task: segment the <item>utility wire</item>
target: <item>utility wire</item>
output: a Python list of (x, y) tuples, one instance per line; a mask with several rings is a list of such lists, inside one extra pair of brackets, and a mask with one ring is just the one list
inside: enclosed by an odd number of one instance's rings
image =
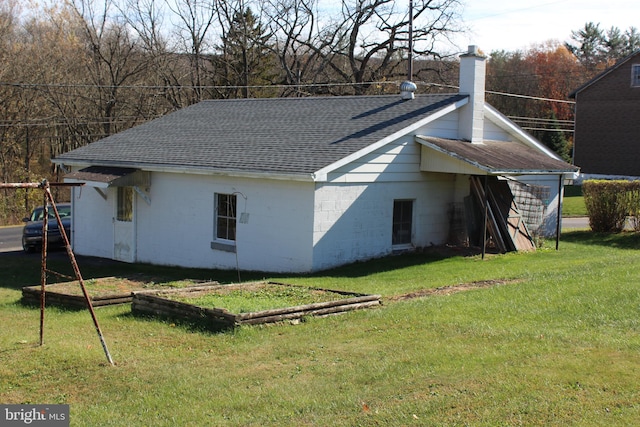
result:
[[(132, 116), (123, 116), (110, 119), (100, 118), (88, 118), (71, 120), (61, 117), (36, 118), (25, 120), (8, 120), (0, 121), (0, 128), (24, 127), (83, 126), (110, 124), (114, 125), (123, 124), (128, 124), (155, 119), (163, 115), (151, 115), (146, 117)], [(247, 87), (253, 89), (284, 88), (288, 89), (322, 87), (349, 87), (367, 85), (371, 86), (394, 85), (399, 85), (401, 81), (378, 81), (355, 83), (310, 83), (291, 85), (216, 86), (171, 86), (139, 85), (117, 86), (118, 89), (165, 90), (241, 89)], [(10, 86), (28, 89), (55, 88), (76, 88), (111, 89), (116, 86), (100, 85), (28, 83), (0, 82), (0, 86)], [(485, 94), (556, 103), (575, 104), (575, 101), (564, 100), (494, 91), (485, 91)], [(534, 122), (538, 124), (559, 124), (569, 126), (574, 125), (572, 120), (559, 120), (530, 117), (508, 117), (515, 121), (523, 121)], [(459, 90), (458, 86), (421, 81), (415, 82), (418, 86)], [(554, 130), (535, 127), (522, 128), (526, 130)], [(531, 125), (535, 123), (527, 123)]]
[[(267, 89), (271, 88), (286, 89), (324, 87), (344, 87), (382, 85), (398, 85), (402, 82), (395, 80), (386, 80), (384, 81), (354, 82), (346, 83), (313, 83), (265, 85), (201, 85), (197, 86), (193, 85), (180, 85), (174, 86), (152, 85), (100, 85), (76, 84), (23, 83), (9, 82), (0, 82), (0, 86), (9, 86), (23, 88), (64, 88), (121, 89), (189, 90), (222, 89), (240, 89), (244, 88), (255, 89)], [(486, 93), (491, 94), (537, 100), (575, 104), (575, 101), (563, 100), (493, 91), (486, 91)], [(419, 81), (415, 85), (423, 86), (458, 89), (458, 86)]]

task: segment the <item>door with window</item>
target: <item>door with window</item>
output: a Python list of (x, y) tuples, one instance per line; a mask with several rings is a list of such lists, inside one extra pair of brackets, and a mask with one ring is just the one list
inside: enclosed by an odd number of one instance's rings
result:
[(132, 187), (116, 187), (117, 192), (116, 209), (114, 220), (114, 259), (125, 262), (135, 262), (135, 241), (134, 218), (134, 192)]
[(392, 244), (394, 248), (402, 249), (411, 247), (412, 242), (413, 224), (413, 200), (394, 200), (393, 215)]

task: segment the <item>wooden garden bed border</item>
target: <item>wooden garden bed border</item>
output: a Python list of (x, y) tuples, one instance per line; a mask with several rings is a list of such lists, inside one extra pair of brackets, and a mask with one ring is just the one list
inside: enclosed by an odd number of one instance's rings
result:
[[(58, 291), (54, 289), (57, 284), (51, 284), (46, 286), (45, 290), (46, 304), (69, 308), (79, 309), (86, 308), (87, 304), (83, 295), (76, 295)], [(138, 291), (125, 292), (109, 294), (91, 297), (92, 307), (98, 307), (112, 305), (131, 303), (133, 299), (133, 293)], [(40, 300), (41, 288), (38, 284), (37, 286), (22, 287), (22, 303), (29, 305), (40, 305)], [(188, 286), (196, 290), (199, 288), (220, 284), (216, 281), (211, 281), (201, 285)], [(162, 289), (151, 289), (144, 292), (154, 292), (163, 291)], [(93, 280), (99, 281), (102, 279), (112, 279), (115, 277), (106, 277)]]
[(176, 289), (133, 291), (132, 312), (139, 314), (154, 315), (191, 321), (204, 322), (214, 327), (230, 328), (245, 324), (252, 325), (277, 322), (297, 319), (307, 316), (324, 316), (342, 313), (348, 311), (373, 307), (380, 305), (380, 295), (373, 295), (319, 288), (308, 288), (315, 290), (340, 294), (348, 297), (343, 299), (246, 313), (234, 314), (224, 308), (207, 308), (164, 298), (163, 295), (190, 292), (199, 292), (221, 290), (233, 290), (246, 288), (258, 284), (268, 284), (284, 286), (298, 286), (275, 282), (252, 282), (241, 284), (201, 286)]

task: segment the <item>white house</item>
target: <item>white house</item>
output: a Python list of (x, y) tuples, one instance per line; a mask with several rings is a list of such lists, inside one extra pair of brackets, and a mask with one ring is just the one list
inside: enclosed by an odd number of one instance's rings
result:
[[(213, 100), (202, 102), (64, 154), (53, 160), (71, 171), (64, 180), (86, 182), (85, 186), (73, 190), (73, 250), (78, 254), (135, 262), (195, 267), (283, 272), (311, 272), (409, 249), (444, 243), (451, 237), (451, 206), (464, 207), (471, 193), (473, 179), (512, 177), (548, 188), (545, 214), (553, 234), (564, 181), (572, 178), (576, 170), (484, 102), (485, 59), (471, 46), (469, 53), (461, 56), (460, 93), (414, 96), (407, 84), (403, 96), (370, 96)], [(467, 202), (466, 213), (479, 210)]]

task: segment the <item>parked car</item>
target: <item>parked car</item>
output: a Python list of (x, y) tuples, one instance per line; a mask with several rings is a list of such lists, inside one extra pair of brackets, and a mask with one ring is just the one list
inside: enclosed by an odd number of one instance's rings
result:
[[(34, 209), (29, 217), (22, 220), (26, 223), (23, 229), (22, 241), (22, 245), (25, 252), (32, 252), (42, 247), (43, 208), (42, 206)], [(48, 225), (48, 246), (53, 247), (64, 247), (65, 243), (57, 223), (52, 206), (47, 209), (49, 214)], [(67, 203), (56, 204), (56, 206), (67, 236), (70, 240), (71, 232), (71, 205)]]

